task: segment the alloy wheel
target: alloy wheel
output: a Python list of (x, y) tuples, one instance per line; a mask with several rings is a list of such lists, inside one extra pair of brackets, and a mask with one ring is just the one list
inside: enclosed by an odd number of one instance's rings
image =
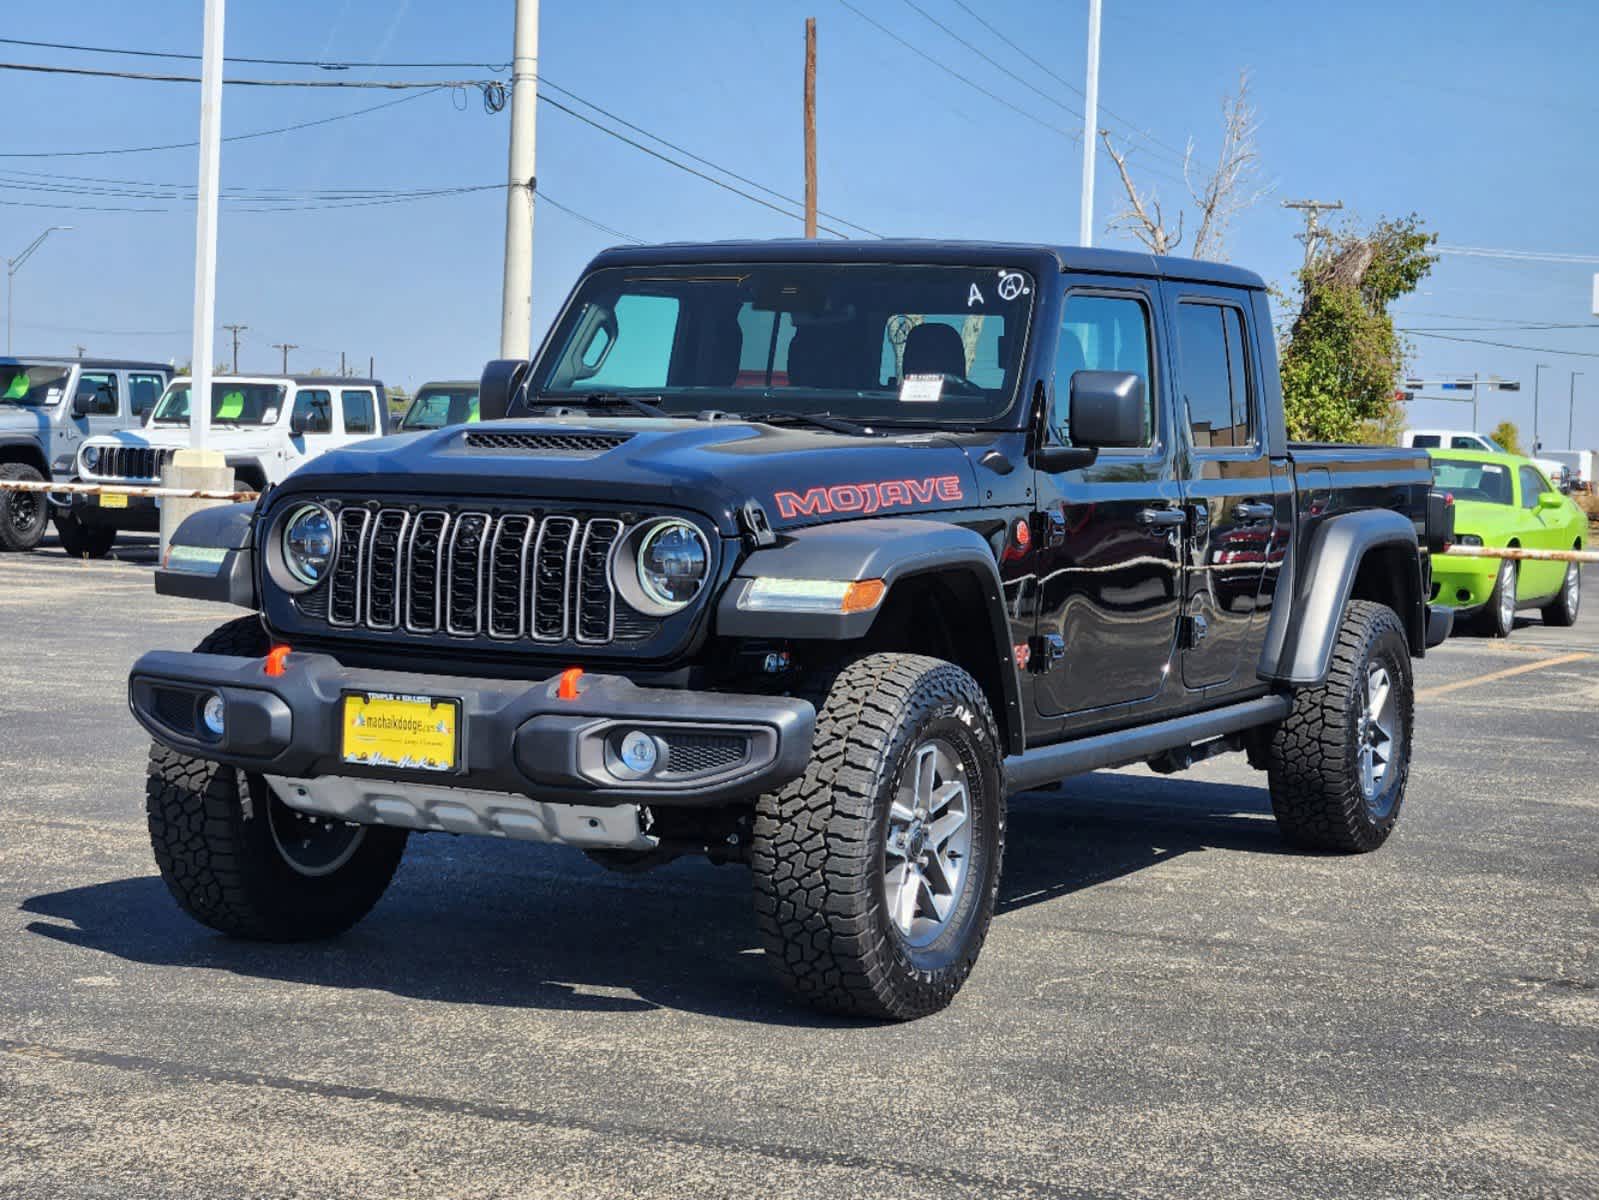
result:
[(1369, 813), (1374, 821), (1386, 818), (1394, 803), (1394, 791), (1385, 786), (1399, 754), (1402, 731), (1395, 687), (1387, 668), (1379, 664), (1372, 664), (1367, 671), (1358, 728), (1360, 785)]
[(1517, 607), (1517, 579), (1514, 561), (1506, 561), (1501, 569), (1500, 592), (1500, 627), (1508, 631), (1513, 629)]
[(934, 942), (955, 913), (968, 879), (972, 838), (970, 793), (959, 756), (944, 739), (933, 739), (918, 746), (901, 773), (890, 809), (884, 857), (884, 895), (894, 926), (909, 945), (919, 946)]

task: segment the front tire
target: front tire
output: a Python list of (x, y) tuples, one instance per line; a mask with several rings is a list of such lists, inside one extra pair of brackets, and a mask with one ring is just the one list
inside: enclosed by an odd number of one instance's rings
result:
[(69, 514), (58, 512), (53, 516), (58, 537), (66, 554), (73, 558), (103, 558), (108, 555), (117, 537), (117, 529), (113, 526), (90, 526)]
[(1518, 605), (1518, 569), (1515, 560), (1506, 559), (1501, 562), (1491, 596), (1479, 619), (1482, 630), (1489, 636), (1497, 638), (1507, 638), (1513, 633)]
[(1560, 627), (1569, 627), (1575, 624), (1580, 610), (1581, 596), (1581, 569), (1578, 563), (1568, 563), (1560, 593), (1555, 601), (1540, 611), (1545, 625)]
[[(43, 492), (0, 491), (0, 551), (24, 552), (34, 549), (44, 537), (48, 523), (47, 501)], [(22, 463), (2, 463), (0, 467), (0, 481), (23, 482), (42, 482), (44, 478), (35, 468)]]
[[(199, 922), (228, 935), (254, 940), (286, 942), (326, 938), (342, 932), (360, 920), (382, 896), (401, 860), (407, 836), (405, 830), (350, 825), (297, 813), (279, 800), (263, 778), (153, 744), (150, 758), (146, 809), (153, 850), (162, 878), (182, 909)], [(222, 625), (198, 645), (197, 652), (248, 656), (265, 655), (270, 645), (258, 618), (251, 615)]]
[(1413, 722), (1413, 685), (1408, 641), (1398, 615), (1385, 606), (1367, 601), (1350, 601), (1342, 618), (1327, 680), (1319, 686), (1297, 690), (1290, 715), (1275, 729), (1267, 752), (1270, 795), (1280, 831), (1288, 842), (1306, 849), (1350, 853), (1374, 851), (1386, 841), (1399, 817), (1408, 776)]
[(896, 1021), (920, 1017), (946, 1007), (965, 982), (981, 950), (997, 898), (1006, 827), (997, 730), (984, 693), (968, 673), (946, 661), (915, 655), (880, 652), (854, 660), (817, 684), (817, 740), (805, 775), (757, 804), (752, 853), (758, 918), (768, 958), (786, 985), (808, 1003), (831, 1011)]

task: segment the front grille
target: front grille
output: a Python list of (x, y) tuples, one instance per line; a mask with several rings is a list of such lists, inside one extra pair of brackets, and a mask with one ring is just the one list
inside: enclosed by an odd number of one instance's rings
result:
[(550, 433), (469, 431), (465, 436), (465, 445), (471, 450), (580, 457), (592, 457), (621, 446), (631, 438), (632, 434), (592, 433)]
[(175, 450), (130, 446), (115, 446), (101, 449), (95, 473), (98, 477), (138, 480), (158, 480), (164, 467), (175, 454)]
[(338, 627), (467, 638), (597, 645), (648, 638), (660, 624), (619, 603), (611, 578), (610, 556), (627, 528), (617, 517), (533, 512), (495, 513), (471, 509), (455, 512), (411, 507), (350, 505), (336, 511), (339, 545), (332, 572), (314, 607), (297, 600), (300, 613)]

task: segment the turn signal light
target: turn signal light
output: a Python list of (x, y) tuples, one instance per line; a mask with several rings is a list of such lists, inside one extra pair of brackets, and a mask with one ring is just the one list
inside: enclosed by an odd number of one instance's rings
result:
[(840, 606), (840, 611), (845, 614), (870, 611), (880, 603), (886, 591), (886, 583), (881, 579), (868, 579), (850, 583), (843, 596)]

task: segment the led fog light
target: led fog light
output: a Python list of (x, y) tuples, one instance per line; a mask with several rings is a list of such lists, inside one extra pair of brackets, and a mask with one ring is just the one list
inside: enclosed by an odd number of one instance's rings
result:
[(657, 763), (659, 755), (659, 748), (654, 738), (645, 733), (635, 730), (625, 735), (620, 746), (619, 755), (622, 762), (628, 769), (643, 775), (653, 771)]
[(202, 712), (202, 720), (207, 729), (213, 734), (219, 737), (225, 733), (225, 706), (221, 696), (213, 694), (206, 699)]

